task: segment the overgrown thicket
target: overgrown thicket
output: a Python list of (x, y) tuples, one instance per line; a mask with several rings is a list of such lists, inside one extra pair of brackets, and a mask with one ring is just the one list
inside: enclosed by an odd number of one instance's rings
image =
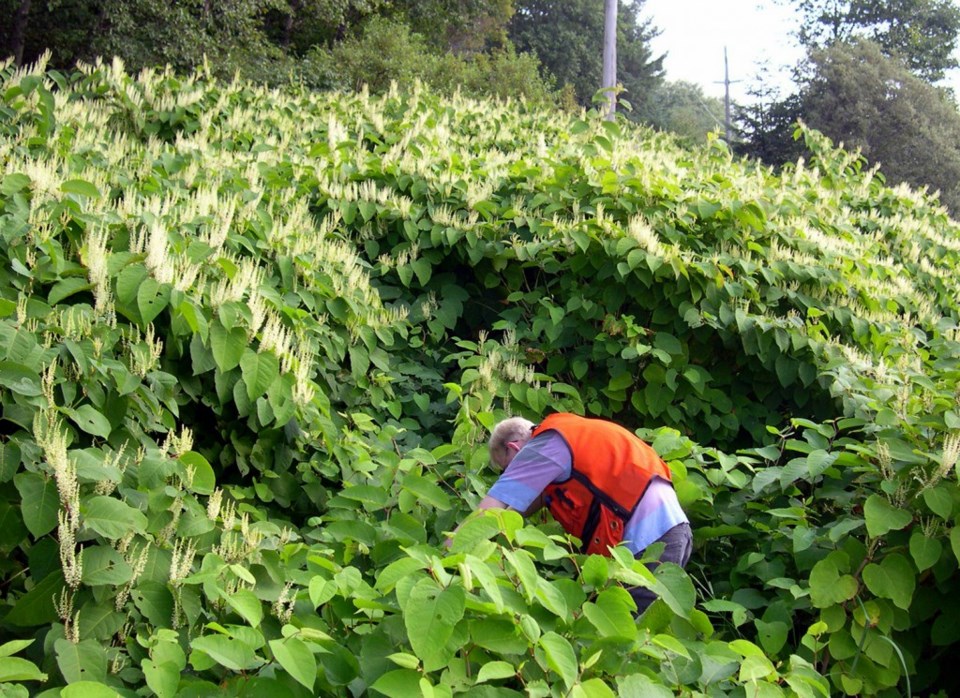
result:
[[(154, 72), (132, 77), (118, 64), (91, 66), (76, 74), (3, 68), (0, 110), (0, 400), (0, 580), (0, 686), (8, 696), (207, 695), (739, 696), (951, 694), (957, 681), (940, 660), (957, 649), (958, 455), (960, 440), (957, 228), (937, 202), (904, 187), (890, 189), (860, 160), (807, 131), (810, 158), (779, 175), (733, 158), (722, 142), (687, 152), (665, 136), (584, 114), (574, 118), (513, 103), (440, 98), (424, 90), (321, 95)], [(694, 519), (697, 547), (688, 572), (663, 564), (655, 575), (618, 549), (611, 558), (584, 557), (554, 522), (502, 512), (470, 519), (446, 547), (441, 544), (491, 483), (484, 443), (488, 428), (508, 411), (535, 417), (555, 408), (611, 417), (639, 430), (670, 463), (681, 500)], [(662, 597), (635, 623), (623, 584), (649, 585)]]

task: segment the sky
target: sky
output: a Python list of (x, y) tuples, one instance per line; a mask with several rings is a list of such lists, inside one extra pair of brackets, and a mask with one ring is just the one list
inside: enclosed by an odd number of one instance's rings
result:
[[(667, 54), (664, 64), (667, 79), (673, 81), (682, 80), (699, 84), (706, 95), (724, 98), (724, 51), (726, 47), (729, 72), (731, 101), (747, 104), (751, 101), (747, 90), (758, 83), (757, 77), (762, 65), (767, 64), (769, 78), (785, 96), (794, 89), (789, 70), (803, 57), (804, 53), (793, 36), (798, 20), (793, 8), (772, 0), (645, 0), (640, 17), (649, 18), (662, 33), (653, 41), (654, 56)], [(954, 71), (946, 83), (960, 93), (960, 71)]]
[(699, 84), (707, 95), (723, 98), (725, 89), (724, 52), (726, 48), (731, 100), (743, 103), (750, 101), (747, 92), (751, 84), (756, 84), (758, 71), (765, 63), (769, 69), (769, 78), (787, 95), (792, 87), (789, 70), (804, 54), (790, 33), (796, 24), (794, 9), (769, 0), (645, 0), (641, 16), (652, 20), (661, 33), (653, 42), (654, 55), (667, 54), (664, 64), (667, 80), (682, 80)]

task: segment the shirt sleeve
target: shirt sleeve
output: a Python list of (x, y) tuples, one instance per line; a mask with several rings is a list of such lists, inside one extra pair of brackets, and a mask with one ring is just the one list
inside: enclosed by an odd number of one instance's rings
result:
[(569, 479), (572, 471), (572, 457), (568, 446), (563, 438), (558, 432), (551, 430), (538, 435), (525, 444), (487, 494), (519, 512), (526, 511), (549, 484)]

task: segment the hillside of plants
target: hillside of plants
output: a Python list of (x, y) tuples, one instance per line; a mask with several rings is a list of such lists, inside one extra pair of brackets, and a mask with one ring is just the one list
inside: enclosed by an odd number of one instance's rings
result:
[[(960, 449), (960, 230), (931, 193), (887, 186), (881, 172), (812, 131), (798, 129), (808, 155), (779, 174), (733, 156), (720, 139), (691, 152), (662, 134), (585, 113), (571, 116), (508, 101), (443, 98), (415, 84), (392, 87), (384, 96), (281, 90), (155, 70), (129, 75), (118, 61), (60, 74), (41, 65), (0, 69), (0, 695), (75, 698), (110, 696), (664, 697), (669, 696), (948, 696), (960, 689), (948, 660), (960, 647), (960, 500), (956, 464)], [(695, 531), (695, 551), (686, 571), (666, 563), (653, 573), (624, 550), (588, 558), (546, 513), (525, 521), (515, 512), (470, 513), (495, 479), (485, 447), (491, 426), (510, 413), (537, 419), (556, 409), (615, 419), (648, 440), (669, 464)], [(661, 598), (635, 621), (627, 585), (651, 587)]]

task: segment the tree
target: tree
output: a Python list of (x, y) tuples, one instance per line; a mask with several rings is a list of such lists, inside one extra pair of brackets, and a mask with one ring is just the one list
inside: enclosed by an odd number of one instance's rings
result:
[(946, 71), (959, 65), (953, 55), (960, 29), (960, 7), (950, 0), (801, 0), (796, 5), (802, 17), (798, 34), (801, 44), (811, 49), (824, 49), (836, 42), (850, 41), (855, 38), (867, 38), (875, 42), (887, 57), (898, 56), (913, 73), (930, 82), (935, 82), (943, 78)]
[(644, 108), (636, 113), (638, 119), (662, 131), (674, 133), (684, 142), (691, 145), (705, 142), (708, 133), (724, 130), (724, 105), (720, 99), (705, 95), (701, 86), (693, 83), (682, 81), (666, 81), (655, 89), (645, 103)]
[(802, 91), (802, 114), (807, 124), (850, 149), (859, 148), (869, 161), (879, 164), (882, 172), (891, 183), (905, 182), (917, 187), (924, 186), (940, 190), (942, 200), (955, 214), (960, 213), (960, 115), (955, 104), (940, 90), (919, 79), (900, 63), (885, 56), (881, 47), (871, 41), (861, 40), (851, 44), (837, 43), (830, 48), (812, 53), (813, 75)]
[(739, 154), (757, 159), (770, 166), (778, 167), (794, 161), (803, 154), (803, 145), (793, 138), (798, 120), (803, 118), (800, 94), (781, 95), (780, 90), (766, 77), (768, 69), (765, 65), (748, 91), (750, 102), (735, 105), (734, 118), (738, 137), (733, 149)]
[(513, 0), (396, 0), (393, 4), (403, 19), (413, 30), (425, 37), (431, 46), (442, 51), (450, 50), (457, 54), (478, 52), (490, 47), (502, 47), (506, 38), (506, 27), (514, 13)]
[[(556, 79), (559, 87), (570, 84), (579, 103), (588, 107), (602, 80), (602, 55), (598, 48), (603, 41), (604, 0), (519, 0), (516, 4), (516, 13), (508, 26), (509, 36), (519, 51), (535, 53), (543, 65)], [(624, 88), (627, 98), (636, 107), (641, 106), (651, 92), (663, 79), (662, 57), (653, 58), (650, 42), (658, 33), (649, 20), (640, 20), (642, 1), (620, 3), (617, 27), (617, 80)]]

